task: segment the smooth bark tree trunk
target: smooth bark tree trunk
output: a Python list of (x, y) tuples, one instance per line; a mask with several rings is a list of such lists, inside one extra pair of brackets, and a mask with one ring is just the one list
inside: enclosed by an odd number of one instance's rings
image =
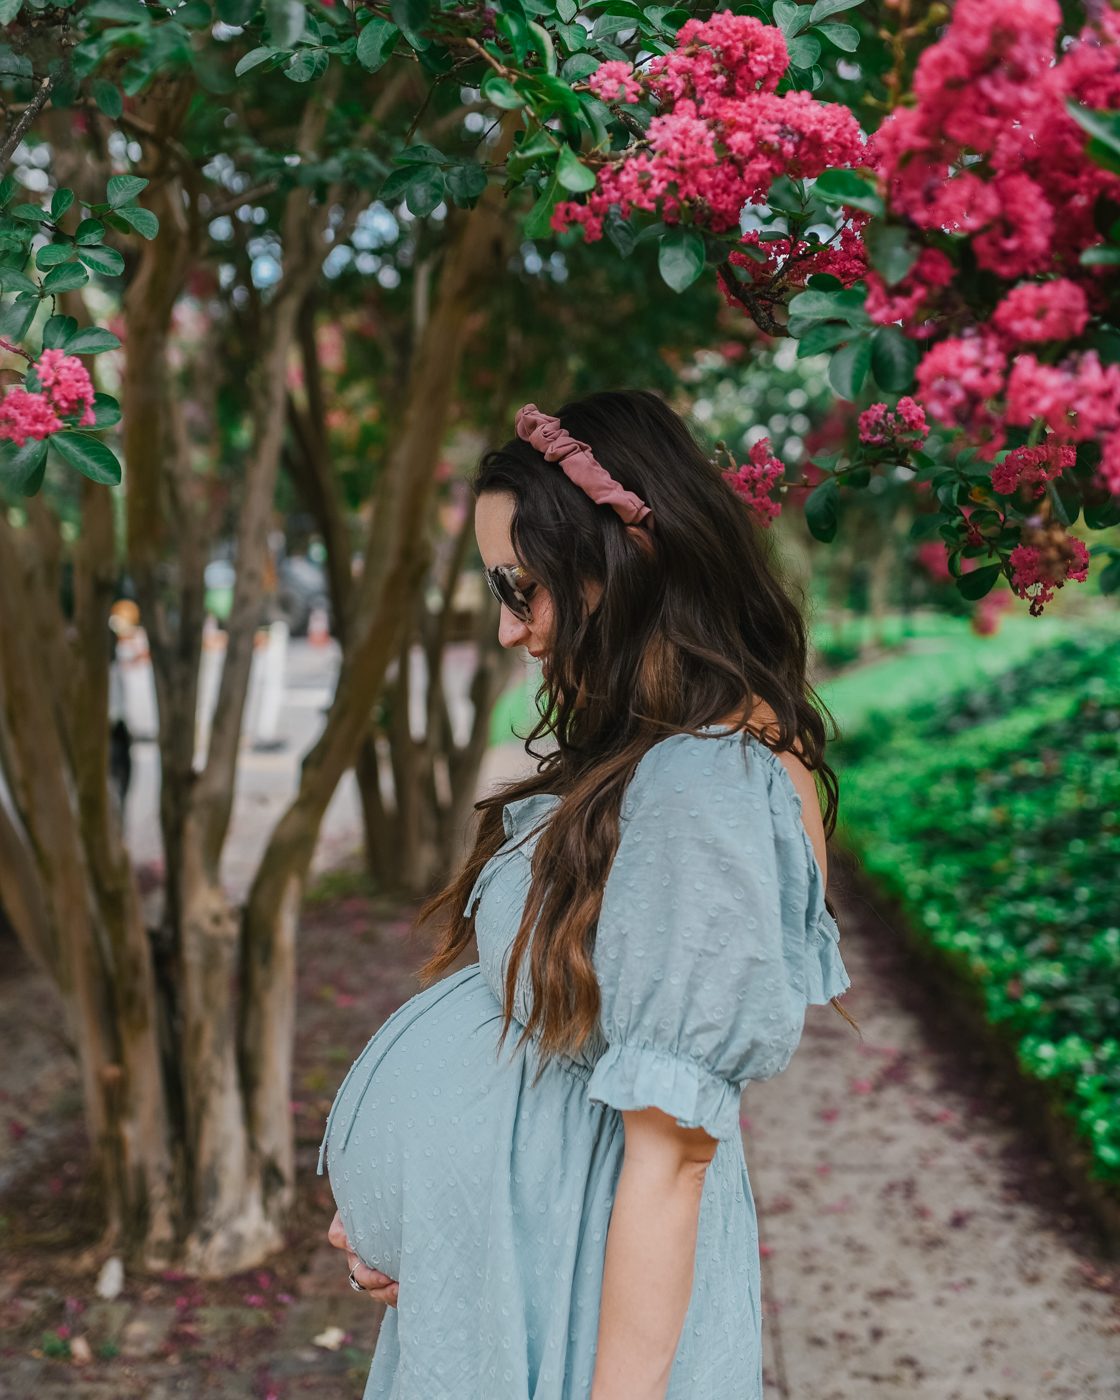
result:
[(491, 186), (468, 215), (451, 214), (454, 220), (434, 302), (415, 350), (400, 427), (385, 461), (367, 543), (362, 579), (352, 601), (340, 677), (323, 735), (303, 762), (299, 793), (275, 829), (258, 870), (244, 913), (242, 1060), (246, 1080), (251, 1136), (265, 1166), (290, 1190), (294, 1177), (294, 1152), (288, 1096), (293, 1026), (295, 946), (299, 906), (321, 819), (340, 778), (353, 761), (369, 726), (370, 715), (428, 563), (426, 531), (436, 465), (455, 383), (467, 319), (482, 289), (504, 264), (506, 239), (500, 191)]

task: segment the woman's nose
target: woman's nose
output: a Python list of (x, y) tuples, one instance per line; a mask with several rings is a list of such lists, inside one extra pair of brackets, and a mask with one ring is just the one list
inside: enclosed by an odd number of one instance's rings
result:
[(507, 649), (527, 644), (531, 634), (528, 626), (514, 615), (504, 604), (501, 609), (498, 633), (498, 639), (501, 646)]

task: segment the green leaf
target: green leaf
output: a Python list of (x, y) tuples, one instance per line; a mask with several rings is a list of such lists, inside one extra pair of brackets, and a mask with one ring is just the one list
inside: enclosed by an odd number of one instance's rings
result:
[(60, 188), (54, 194), (50, 208), (50, 217), (56, 223), (62, 218), (72, 205), (75, 197), (73, 190), (66, 188)]
[(559, 76), (564, 80), (570, 83), (580, 81), (588, 77), (600, 67), (600, 61), (588, 54), (578, 53), (568, 58), (561, 66)]
[(507, 172), (511, 180), (520, 181), (532, 166), (543, 157), (551, 157), (557, 153), (557, 141), (547, 129), (539, 128), (531, 135), (526, 134), (525, 138), (514, 146), (507, 161)]
[(671, 289), (679, 293), (683, 291), (699, 277), (705, 265), (705, 245), (702, 237), (696, 233), (679, 227), (669, 232), (661, 241), (658, 252), (658, 266), (662, 278)]
[(51, 445), (68, 464), (98, 484), (117, 485), (121, 479), (121, 469), (118, 460), (109, 448), (99, 440), (84, 433), (72, 431), (65, 431), (54, 434), (49, 440)]
[(278, 49), (285, 50), (293, 48), (301, 38), (306, 27), (307, 12), (300, 0), (263, 0), (268, 34), (272, 44)]
[(898, 225), (888, 224), (881, 220), (874, 220), (864, 229), (863, 240), (867, 247), (872, 265), (882, 276), (888, 286), (893, 286), (904, 278), (917, 260), (918, 250), (909, 240), (908, 230)]
[(63, 315), (55, 315), (48, 319), (43, 328), (42, 343), (44, 349), (63, 349), (67, 347), (69, 340), (77, 330), (77, 322), (75, 318)]
[(578, 7), (574, 0), (557, 0), (556, 10), (562, 22), (569, 24), (573, 22), (578, 12)]
[(4, 76), (33, 78), (33, 70), (30, 58), (25, 55), (18, 55), (8, 52), (0, 54), (0, 75)]
[(1079, 262), (1084, 266), (1103, 265), (1113, 265), (1120, 264), (1120, 248), (1101, 245), (1096, 245), (1084, 250), (1080, 255)]
[(839, 506), (839, 488), (835, 478), (829, 478), (817, 486), (805, 500), (804, 509), (807, 527), (814, 538), (824, 543), (832, 542), (837, 530)]
[(833, 356), (829, 370), (829, 381), (841, 399), (854, 400), (864, 384), (871, 362), (871, 343), (869, 339), (862, 337), (852, 341)]
[(420, 167), (408, 186), (405, 195), (406, 207), (417, 217), (427, 217), (445, 199), (445, 182), (443, 174), (437, 167), (426, 165)]
[(35, 262), (36, 267), (43, 270), (67, 261), (74, 256), (74, 246), (69, 244), (48, 244), (41, 248), (36, 255)]
[(159, 234), (159, 221), (157, 216), (149, 210), (136, 204), (130, 204), (121, 207), (116, 211), (117, 215), (124, 220), (138, 233), (149, 242)]
[(99, 109), (114, 121), (123, 114), (123, 95), (115, 83), (105, 79), (96, 79), (92, 84), (92, 91), (94, 99)]
[(79, 259), (89, 268), (106, 276), (115, 277), (122, 273), (125, 265), (123, 257), (113, 249), (103, 246), (95, 247), (79, 247), (78, 252)]
[(840, 23), (833, 23), (814, 27), (818, 35), (825, 37), (837, 48), (845, 52), (855, 52), (858, 48), (860, 40), (859, 31), (852, 26)]
[(546, 238), (551, 232), (550, 222), (554, 206), (563, 193), (556, 172), (554, 171), (523, 224), (523, 235), (529, 239)]
[(9, 216), (21, 219), (29, 223), (40, 223), (48, 221), (47, 213), (41, 207), (30, 204), (21, 204), (13, 207), (8, 211)]
[(837, 168), (824, 171), (817, 179), (813, 187), (813, 194), (830, 204), (846, 205), (880, 216), (884, 215), (884, 204), (871, 183), (850, 170)]
[(6, 207), (17, 191), (18, 187), (14, 178), (10, 176), (6, 176), (0, 182), (0, 207)]
[(483, 82), (481, 90), (482, 96), (494, 106), (504, 110), (513, 110), (526, 104), (526, 99), (519, 94), (509, 82), (492, 71)]
[(94, 402), (95, 428), (99, 430), (114, 426), (121, 421), (121, 410), (118, 401), (111, 396), (103, 393), (95, 393)]
[(912, 523), (909, 532), (909, 538), (914, 541), (928, 540), (938, 536), (942, 525), (946, 523), (947, 517), (940, 514), (928, 513), (917, 516)]
[(15, 19), (21, 8), (22, 0), (0, 0), (0, 26), (7, 26)]
[(392, 18), (411, 47), (417, 50), (427, 49), (431, 41), (424, 37), (421, 32), (429, 20), (431, 8), (430, 0), (392, 0), (391, 8)]
[(636, 245), (636, 231), (630, 220), (622, 218), (618, 206), (612, 205), (603, 223), (605, 233), (621, 256), (625, 259), (631, 255)]
[(789, 312), (791, 319), (827, 320), (841, 318), (852, 324), (861, 326), (869, 324), (863, 306), (865, 294), (855, 289), (838, 292), (826, 292), (810, 289), (794, 297), (789, 304)]
[(1093, 530), (1101, 530), (1120, 524), (1120, 496), (1113, 496), (1099, 506), (1086, 506), (1084, 510), (1084, 518), (1086, 526)]
[(329, 56), (323, 48), (305, 49), (298, 51), (287, 66), (282, 70), (284, 77), (293, 82), (302, 83), (317, 80), (326, 70), (329, 63)]
[(149, 184), (148, 180), (138, 176), (118, 175), (109, 179), (106, 189), (107, 199), (111, 208), (116, 209), (136, 198), (143, 189)]
[(88, 327), (79, 330), (68, 338), (65, 348), (68, 354), (96, 354), (120, 348), (121, 343), (118, 337), (108, 330), (98, 327)]
[(15, 449), (13, 444), (6, 444), (0, 460), (3, 464), (5, 477), (10, 487), (26, 497), (34, 496), (42, 486), (47, 456), (47, 440), (30, 440), (23, 447)]
[(384, 19), (372, 19), (363, 28), (359, 36), (355, 54), (360, 64), (370, 73), (378, 71), (390, 55), (400, 31), (397, 26)]
[(452, 166), (445, 176), (447, 189), (455, 203), (461, 207), (471, 207), (486, 189), (488, 181), (487, 172), (476, 162), (463, 162)]
[(65, 291), (75, 290), (85, 285), (89, 279), (89, 273), (80, 263), (72, 262), (54, 267), (44, 278), (42, 284), (42, 292), (56, 295)]
[(775, 0), (773, 7), (773, 20), (786, 39), (790, 40), (809, 24), (811, 15), (810, 7), (793, 4), (788, 0)]
[(92, 246), (101, 242), (105, 231), (104, 224), (96, 219), (88, 218), (80, 222), (75, 232), (75, 241), (80, 246)]
[(569, 146), (565, 145), (561, 147), (557, 165), (557, 177), (561, 185), (567, 190), (574, 193), (588, 192), (596, 186), (596, 176), (590, 168), (581, 162)]
[(1002, 565), (997, 563), (963, 574), (955, 580), (957, 588), (962, 597), (969, 601), (975, 601), (987, 595), (998, 582), (1002, 574)]
[(1120, 155), (1120, 113), (1111, 111), (1098, 111), (1081, 106), (1075, 99), (1069, 98), (1066, 103), (1066, 109), (1071, 117), (1093, 138), (1115, 154)]
[(848, 325), (825, 324), (814, 324), (799, 340), (797, 359), (804, 359), (830, 350), (852, 338), (852, 330)]
[(918, 348), (915, 342), (905, 336), (899, 327), (892, 325), (878, 327), (872, 334), (870, 340), (870, 367), (875, 380), (882, 389), (890, 393), (903, 393), (910, 387), (919, 357)]
[(39, 290), (38, 284), (21, 272), (13, 268), (0, 266), (0, 291), (9, 292), (24, 292), (38, 294)]
[(123, 24), (146, 26), (150, 24), (151, 17), (140, 0), (94, 0), (95, 3), (85, 6), (84, 17), (89, 18), (113, 20)]
[(275, 47), (269, 46), (262, 46), (254, 49), (245, 54), (238, 62), (233, 71), (238, 78), (283, 51)]
[(398, 152), (393, 159), (399, 163), (409, 163), (442, 165), (448, 163), (450, 159), (437, 149), (429, 145), (417, 143)]
[(555, 75), (557, 71), (557, 62), (555, 48), (548, 32), (541, 24), (530, 22), (529, 27), (530, 33), (539, 57), (543, 61), (547, 73)]
[(811, 12), (809, 22), (814, 25), (819, 23), (833, 14), (858, 7), (862, 0), (816, 0)]
[(821, 45), (819, 40), (809, 34), (790, 39), (787, 45), (790, 63), (795, 68), (806, 70), (810, 70), (820, 57)]
[(19, 341), (24, 337), (38, 309), (39, 300), (37, 295), (23, 296), (8, 304), (0, 310), (0, 335), (10, 341)]
[(1101, 594), (1108, 595), (1120, 591), (1120, 559), (1114, 559), (1100, 574), (1098, 580)]

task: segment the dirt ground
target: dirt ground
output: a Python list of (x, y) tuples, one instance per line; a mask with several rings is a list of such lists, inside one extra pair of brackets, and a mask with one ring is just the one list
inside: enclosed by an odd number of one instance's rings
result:
[[(1120, 1271), (1101, 1261), (1092, 1226), (1058, 1182), (1051, 1163), (972, 1063), (967, 1047), (949, 1042), (926, 1013), (922, 990), (875, 917), (855, 905), (847, 911), (845, 952), (856, 986), (849, 1003), (863, 1030), (861, 1041), (829, 1007), (812, 1011), (802, 1047), (786, 1074), (744, 1096), (744, 1141), (759, 1206), (763, 1249), (767, 1395), (793, 1400), (1103, 1400), (1120, 1392)], [(298, 1125), (299, 1202), (285, 1252), (260, 1270), (214, 1284), (173, 1274), (129, 1279), (113, 1303), (98, 1300), (86, 1252), (96, 1245), (100, 1221), (86, 1184), (79, 1097), (53, 990), (9, 938), (0, 938), (0, 1377), (3, 1400), (249, 1397), (260, 1400), (359, 1398), (379, 1322), (378, 1309), (351, 1291), (324, 1234), (333, 1209), (325, 1179), (314, 1175), (318, 1143), (330, 1101), (352, 1058), (387, 1015), (416, 990), (421, 948), (408, 934), (411, 911), (354, 891), (354, 880), (339, 876), (307, 907), (301, 932), (298, 1043), (293, 1097)]]

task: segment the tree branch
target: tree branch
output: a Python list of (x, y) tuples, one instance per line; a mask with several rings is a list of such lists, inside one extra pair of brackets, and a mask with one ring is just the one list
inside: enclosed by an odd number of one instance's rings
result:
[(6, 166), (13, 153), (29, 130), (49, 99), (56, 79), (52, 76), (45, 78), (13, 129), (9, 133), (0, 150), (0, 171)]

